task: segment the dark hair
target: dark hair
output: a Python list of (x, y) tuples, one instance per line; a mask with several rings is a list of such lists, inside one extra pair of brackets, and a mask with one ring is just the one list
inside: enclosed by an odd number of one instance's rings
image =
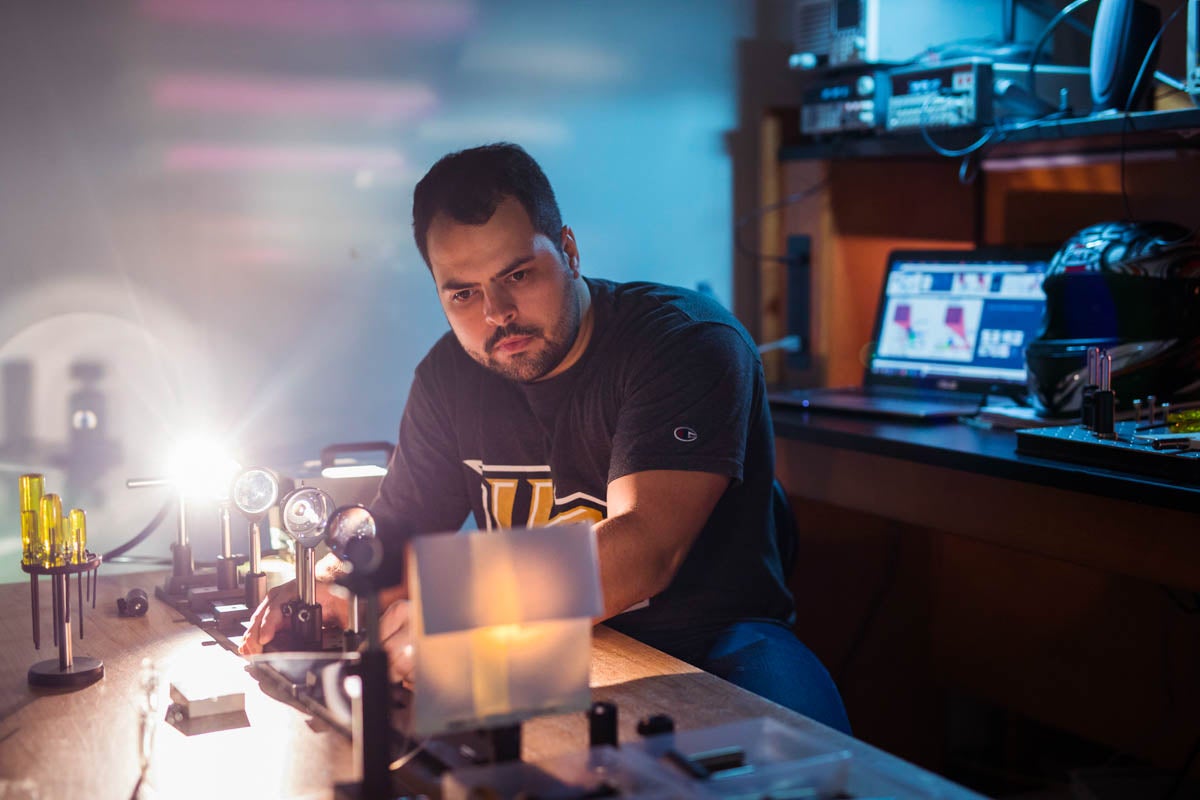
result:
[(415, 187), (413, 199), (413, 228), (416, 244), (426, 264), (431, 267), (427, 246), (428, 228), (438, 215), (445, 214), (459, 224), (485, 225), (505, 198), (512, 197), (519, 201), (528, 215), (536, 231), (547, 236), (561, 252), (561, 215), (550, 183), (536, 161), (520, 146), (509, 143), (495, 143), (446, 155), (433, 166)]

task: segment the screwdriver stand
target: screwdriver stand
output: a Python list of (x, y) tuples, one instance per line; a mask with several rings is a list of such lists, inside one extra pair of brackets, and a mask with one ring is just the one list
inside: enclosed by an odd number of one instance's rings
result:
[(53, 626), (54, 641), (59, 651), (58, 658), (35, 663), (28, 671), (28, 683), (37, 686), (80, 688), (101, 679), (104, 674), (104, 662), (95, 658), (73, 655), (70, 610), (70, 575), (77, 574), (77, 592), (79, 599), (79, 638), (83, 639), (83, 612), (85, 577), (87, 590), (94, 609), (95, 603), (95, 577), (102, 559), (98, 554), (87, 553), (87, 560), (82, 563), (48, 567), (37, 564), (22, 564), (22, 569), (30, 575), (33, 635), (35, 648), (40, 649), (40, 577), (50, 575), (52, 586)]

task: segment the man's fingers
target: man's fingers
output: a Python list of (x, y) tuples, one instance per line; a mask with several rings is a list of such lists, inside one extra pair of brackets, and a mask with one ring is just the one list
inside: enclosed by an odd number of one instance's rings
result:
[(245, 655), (261, 653), (264, 645), (273, 637), (273, 632), (264, 639), (264, 619), (270, 611), (270, 598), (268, 597), (255, 611), (250, 619), (250, 623), (243, 641), (239, 648), (239, 652)]
[(380, 618), (380, 637), (386, 639), (406, 628), (409, 620), (409, 600), (398, 600), (389, 605)]
[(280, 608), (294, 592), (294, 581), (274, 588), (268, 592), (267, 596), (253, 614), (246, 634), (238, 651), (244, 655), (261, 653), (266, 645), (274, 638), (282, 618)]
[(384, 639), (383, 647), (388, 656), (389, 670), (389, 676), (393, 682), (411, 681), (413, 677), (414, 662), (411, 641), (408, 630), (401, 629)]

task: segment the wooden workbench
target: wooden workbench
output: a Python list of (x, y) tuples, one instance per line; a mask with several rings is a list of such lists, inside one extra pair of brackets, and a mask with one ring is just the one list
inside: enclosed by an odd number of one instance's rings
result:
[[(57, 655), (49, 642), (49, 612), (44, 613), (42, 650), (32, 649), (28, 583), (0, 585), (0, 772), (0, 795), (43, 798), (130, 798), (138, 779), (138, 735), (141, 664), (146, 657), (154, 662), (163, 684), (181, 674), (200, 675), (214, 686), (245, 693), (247, 726), (188, 736), (168, 724), (159, 723), (146, 780), (147, 796), (170, 798), (231, 798), (330, 797), (332, 783), (353, 777), (350, 742), (318, 720), (266, 694), (245, 668), (246, 662), (163, 603), (152, 599), (149, 614), (140, 618), (119, 618), (114, 601), (135, 585), (151, 591), (163, 576), (152, 573), (100, 577), (96, 610), (87, 609), (83, 641), (75, 640), (75, 653), (103, 658), (107, 675), (96, 684), (74, 692), (61, 693), (28, 687), (25, 672), (33, 662)], [(592, 667), (594, 697), (618, 703), (621, 741), (635, 741), (637, 719), (651, 713), (671, 713), (682, 731), (755, 716), (769, 716), (828, 740), (831, 750), (844, 747), (853, 751), (852, 787), (859, 796), (977, 798), (972, 793), (602, 626), (595, 634)], [(582, 713), (536, 719), (525, 725), (523, 757), (533, 759), (584, 749), (588, 740)], [(15, 795), (4, 795), (5, 780)]]

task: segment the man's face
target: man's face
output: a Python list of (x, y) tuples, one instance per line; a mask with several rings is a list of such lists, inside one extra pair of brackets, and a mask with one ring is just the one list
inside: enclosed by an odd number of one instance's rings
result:
[(552, 240), (535, 230), (520, 201), (507, 197), (484, 225), (464, 225), (439, 214), (428, 228), (427, 245), (432, 272), (444, 312), (460, 344), (472, 358), (485, 367), (511, 380), (530, 383), (546, 376), (562, 362), (579, 332), (581, 313), (575, 281), (579, 278), (578, 257), (572, 233), (564, 227), (561, 254)]

